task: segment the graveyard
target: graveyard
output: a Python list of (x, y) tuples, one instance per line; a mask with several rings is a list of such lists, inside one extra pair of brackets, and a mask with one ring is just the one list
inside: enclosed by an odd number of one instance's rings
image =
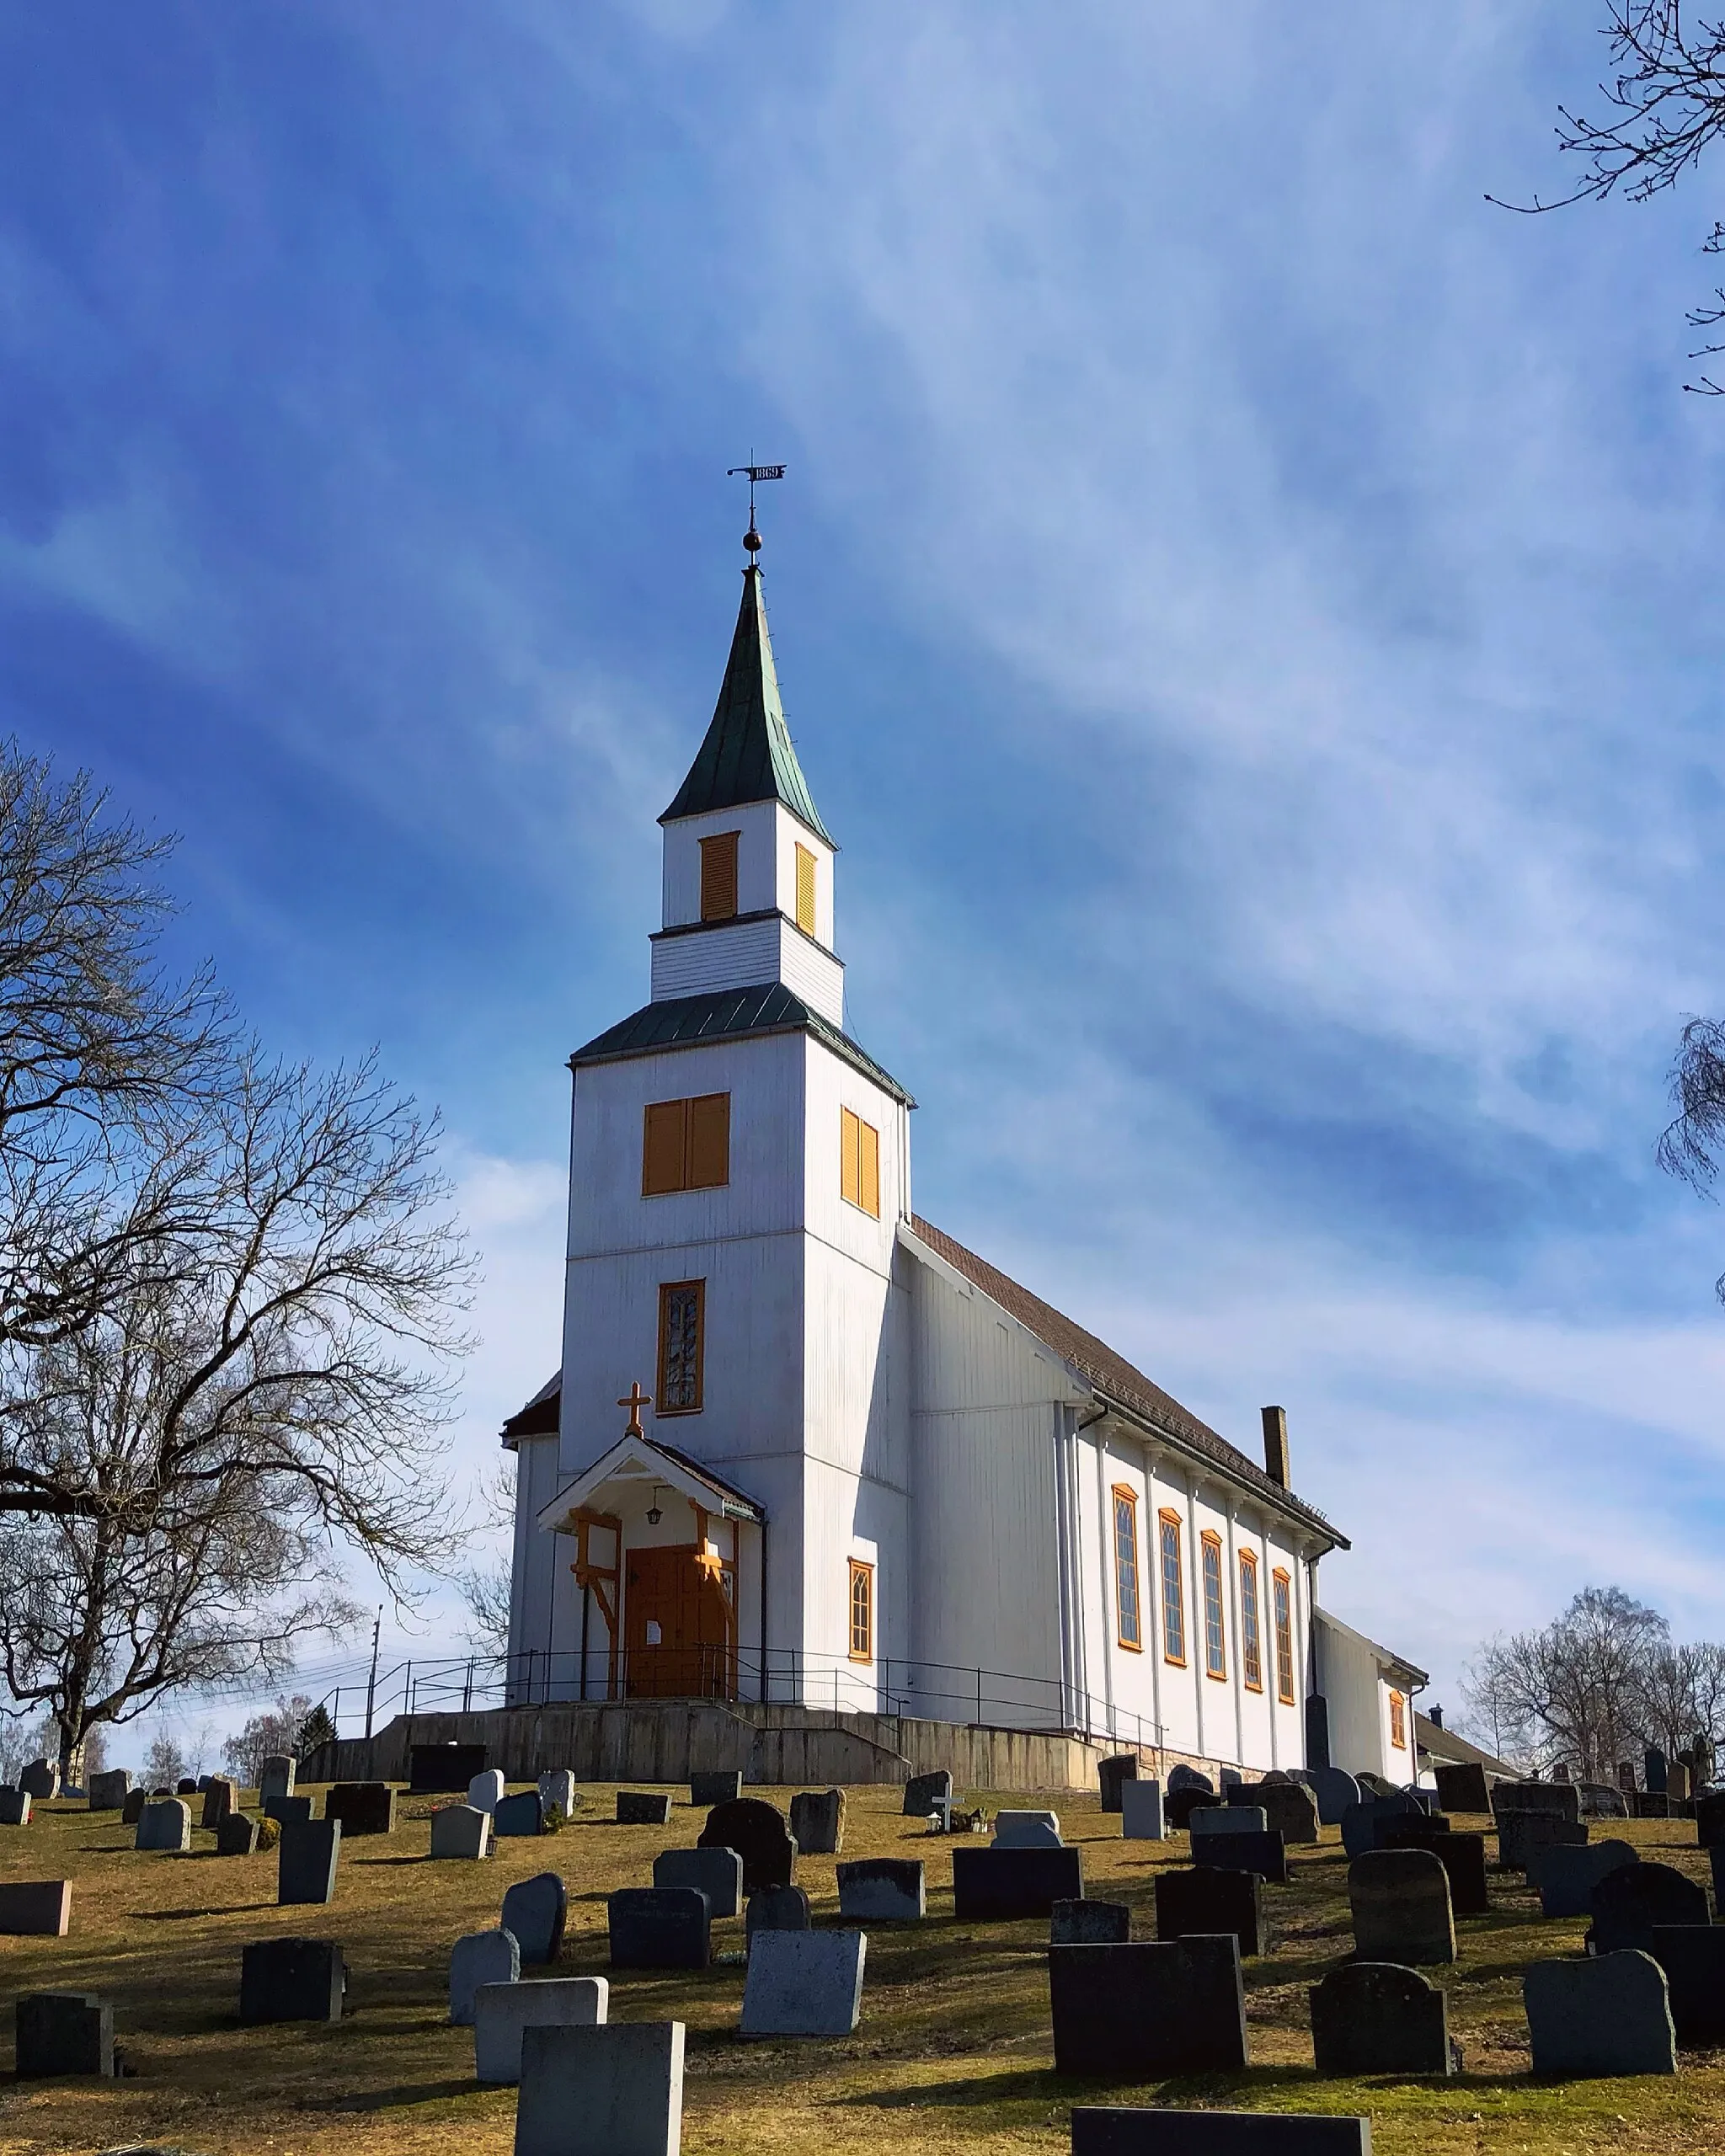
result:
[[(495, 1929), (506, 1892), (549, 1870), (563, 1878), (568, 1902), (559, 1958), (520, 1975), (606, 1980), (611, 2023), (683, 2023), (686, 2031), (682, 2145), (692, 2152), (1068, 2148), (1073, 2106), (1140, 2104), (1370, 2116), (1378, 2153), (1716, 2148), (1725, 2144), (1725, 2052), (1682, 2049), (1676, 2074), (1534, 2079), (1521, 1983), (1530, 1961), (1579, 1956), (1586, 1916), (1546, 1917), (1521, 1873), (1490, 1870), (1483, 1912), (1457, 1886), (1454, 1961), (1423, 1972), (1444, 1990), (1462, 2069), (1454, 2076), (1343, 2072), (1360, 2006), (1342, 1976), (1326, 2075), (1315, 2072), (1311, 1988), (1348, 1968), (1358, 1922), (1383, 1924), (1377, 1899), (1349, 1908), (1348, 1853), (1335, 1827), (1286, 1850), (1284, 1886), (1238, 1870), (1205, 1873), (1255, 1901), (1261, 1935), (1242, 1962), (1249, 2063), (1134, 2081), (1113, 2078), (1112, 2051), (1138, 2040), (1130, 1993), (1100, 1995), (1083, 1945), (1053, 1949), (1049, 1916), (999, 1914), (1001, 1881), (964, 1886), (968, 1913), (954, 1913), (953, 1871), (995, 1854), (985, 1836), (931, 1833), (890, 1785), (846, 1790), (839, 1852), (796, 1857), (814, 1929), (785, 1935), (784, 1993), (815, 1998), (833, 1972), (806, 1961), (863, 1930), (867, 1950), (840, 1978), (862, 1988), (853, 2034), (745, 2034), (745, 1919), (728, 1914), (724, 1852), (698, 1846), (709, 1814), (682, 1786), (623, 1809), (669, 1817), (619, 1824), (617, 1788), (589, 1784), (558, 1832), (497, 1836), (483, 1860), (431, 1860), (432, 1815), (460, 1800), (400, 1793), (343, 1838), (328, 1905), (278, 1904), (276, 1850), (222, 1856), (194, 1803), (189, 1849), (136, 1849), (136, 1828), (72, 1799), (36, 1801), (28, 1825), (0, 1830), (0, 1884), (63, 1879), (70, 1889), (65, 1935), (0, 1937), (7, 2043), (18, 1997), (42, 1991), (96, 1993), (112, 2007), (117, 2078), (8, 2080), (0, 2105), (0, 2150), (161, 2148), (190, 2152), (505, 2152), (515, 2146), (516, 2089), (476, 2080), (474, 2028), (451, 2023), (451, 1956), (457, 1940)], [(1086, 1924), (1068, 1937), (1119, 1939), (1153, 1942), (1192, 1879), (1189, 1833), (1130, 1840), (1094, 1793), (1050, 1796), (1065, 1849), (1023, 1849), (1033, 1892), (1060, 1891), (1081, 1873)], [(292, 1940), (334, 1941), (347, 1970), (339, 2020), (241, 2022), (243, 1951)], [(611, 1896), (660, 1886), (655, 1923), (675, 1922), (678, 1893), (699, 1906), (692, 1880), (717, 1883), (707, 1966), (633, 1967), (609, 1950)], [(1592, 1842), (1621, 1844), (1704, 1890), (1712, 1875), (1692, 1818), (1596, 1821)], [(1204, 2034), (1214, 1937), (1193, 1946), (1188, 2017)], [(1050, 1962), (1071, 2002), (1063, 2040), (1081, 2070), (1057, 2072), (1050, 2004)], [(296, 1950), (277, 1945), (245, 1968), (248, 1987), (275, 1982)], [(1036, 1799), (959, 1792), (986, 1809), (1024, 1812)], [(635, 1928), (639, 1958), (662, 1964), (676, 1949)], [(797, 1790), (749, 1789), (789, 1817)], [(328, 1955), (295, 1980), (332, 1985)], [(1227, 1836), (1199, 1816), (1208, 1858)], [(1455, 1832), (1487, 1831), (1491, 1820), (1455, 1814)]]

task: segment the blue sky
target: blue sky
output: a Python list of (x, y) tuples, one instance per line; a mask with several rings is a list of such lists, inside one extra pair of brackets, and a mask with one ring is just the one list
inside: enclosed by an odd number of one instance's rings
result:
[(1587, 1580), (1620, 1580), (1692, 1634), (1720, 1635), (1725, 1218), (1653, 1169), (1680, 1016), (1725, 1010), (1719, 607), (1725, 408), (1684, 394), (1686, 307), (1707, 290), (1708, 176), (1662, 203), (1520, 219), (1483, 200), (1555, 189), (1557, 102), (1585, 100), (1605, 57), (1585, 9), (1529, 3), (1420, 9), (955, 0), (816, 8), (757, 0), (116, 8), (67, 2), (0, 24), (0, 720), (179, 834), (180, 952), (206, 953), (280, 1049), (334, 1059), (377, 1042), (392, 1071), (441, 1107), (488, 1278), (457, 1460), (464, 1473), (555, 1360), (568, 1051), (644, 998), (660, 811), (709, 716), (734, 606), (744, 499), (723, 471), (752, 451), (790, 466), (762, 504), (772, 622), (791, 724), (840, 861), (852, 1029), (916, 1093), (919, 1209), (1108, 1337), (1226, 1433), (1252, 1446), (1263, 1401), (1288, 1405), (1297, 1482), (1356, 1542), (1327, 1576), (1332, 1607), (1433, 1668), (1440, 1700), (1482, 1636), (1546, 1616)]

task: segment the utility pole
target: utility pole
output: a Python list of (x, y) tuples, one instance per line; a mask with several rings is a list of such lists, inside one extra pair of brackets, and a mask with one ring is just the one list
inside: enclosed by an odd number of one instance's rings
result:
[(374, 1632), (367, 1689), (365, 1734), (367, 1740), (372, 1736), (373, 1707), (377, 1668), (382, 1606), (379, 1605), (374, 1624)]

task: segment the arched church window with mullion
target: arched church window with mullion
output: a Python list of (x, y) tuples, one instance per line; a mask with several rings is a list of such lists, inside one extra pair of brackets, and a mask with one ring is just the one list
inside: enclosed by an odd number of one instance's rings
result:
[(1164, 1660), (1184, 1667), (1186, 1660), (1183, 1560), (1180, 1520), (1178, 1513), (1164, 1510), (1159, 1515), (1159, 1556), (1164, 1636)]
[(1113, 1491), (1116, 1583), (1117, 1636), (1119, 1645), (1135, 1652), (1142, 1651), (1142, 1625), (1137, 1532), (1137, 1495), (1129, 1486), (1115, 1486)]
[(1223, 1594), (1222, 1551), (1219, 1535), (1208, 1530), (1201, 1537), (1201, 1558), (1204, 1604), (1205, 1666), (1207, 1676), (1218, 1680), (1226, 1679), (1226, 1647)]

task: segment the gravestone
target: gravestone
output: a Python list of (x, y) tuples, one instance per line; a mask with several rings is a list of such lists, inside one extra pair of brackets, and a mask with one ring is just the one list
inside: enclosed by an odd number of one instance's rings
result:
[(1138, 1779), (1124, 1781), (1120, 1791), (1123, 1838), (1161, 1840), (1166, 1837), (1161, 1784), (1153, 1779)]
[(1483, 1766), (1476, 1762), (1452, 1764), (1434, 1762), (1434, 1769), (1438, 1800), (1444, 1811), (1472, 1814), (1490, 1813), (1492, 1807), (1490, 1790)]
[(789, 1828), (800, 1854), (838, 1854), (842, 1849), (845, 1813), (845, 1795), (841, 1789), (836, 1788), (819, 1792), (804, 1792), (791, 1798)]
[(1637, 1793), (1632, 1801), (1632, 1816), (1637, 1819), (1666, 1818), (1673, 1815), (1670, 1801), (1664, 1793), (1652, 1794), (1643, 1791)]
[(1344, 2078), (1369, 2074), (1449, 2077), (1460, 2068), (1448, 2034), (1445, 1993), (1412, 1967), (1361, 1960), (1333, 1971), (1308, 1993), (1316, 2071), (1319, 2076)]
[(458, 1939), (451, 1952), (448, 1983), (450, 2024), (456, 2025), (473, 2025), (476, 1994), (480, 1987), (512, 1984), (519, 1982), (521, 1964), (518, 1941), (506, 1926), (467, 1935)]
[(482, 1985), (476, 1993), (473, 2020), (475, 2036), (475, 2079), (483, 2085), (508, 2085), (520, 2081), (523, 2037), (526, 2028), (606, 2025), (608, 2020), (608, 1980), (588, 1976), (522, 1983), (498, 1982)]
[(1530, 1882), (1540, 1894), (1542, 1915), (1548, 1918), (1591, 1917), (1593, 1888), (1609, 1872), (1638, 1861), (1637, 1850), (1625, 1841), (1610, 1839), (1579, 1847), (1552, 1846), (1537, 1852), (1529, 1868)]
[(1535, 1961), (1528, 1967), (1524, 1980), (1524, 2001), (1531, 2044), (1533, 2072), (1535, 2075), (1591, 2079), (1676, 2072), (1675, 2039), (1664, 1972), (1649, 1954), (1626, 1950), (1589, 1959)]
[(1340, 1822), (1343, 1848), (1351, 1860), (1377, 1848), (1381, 1823), (1411, 1815), (1416, 1809), (1398, 1792), (1388, 1797), (1369, 1797), (1347, 1808)]
[(221, 1856), (248, 1856), (257, 1852), (260, 1828), (257, 1820), (240, 1811), (231, 1811), (223, 1817), (216, 1829), (216, 1854)]
[(706, 1895), (713, 1919), (730, 1919), (740, 1913), (743, 1905), (743, 1867), (741, 1857), (730, 1849), (697, 1847), (663, 1851), (654, 1861), (653, 1884), (655, 1888), (694, 1887)]
[(372, 1781), (360, 1783), (337, 1783), (331, 1787), (325, 1800), (324, 1820), (339, 1822), (345, 1839), (363, 1835), (388, 1835), (395, 1830), (397, 1790), (387, 1782)]
[(1098, 1900), (1078, 1899), (1055, 1902), (1051, 1915), (1049, 1939), (1050, 1945), (1118, 1944), (1130, 1940), (1130, 1909), (1127, 1904)]
[(546, 1813), (555, 1808), (566, 1822), (574, 1816), (580, 1802), (575, 1777), (571, 1770), (549, 1770), (539, 1776), (537, 1786), (542, 1809)]
[(1715, 1906), (1725, 1906), (1725, 1845), (1715, 1844), (1708, 1852)]
[(181, 1797), (189, 1797), (200, 1794), (200, 1785), (195, 1778), (190, 1776), (181, 1776), (177, 1782), (175, 1794)]
[(1062, 1848), (1059, 1817), (1051, 1811), (1002, 1809), (996, 1814), (994, 1841), (996, 1847), (1028, 1848)]
[(347, 1977), (343, 1950), (334, 1941), (281, 1937), (247, 1945), (243, 1952), (239, 2016), (242, 2024), (253, 2025), (287, 2021), (338, 2022), (342, 2018)]
[(1261, 1833), (1267, 1830), (1267, 1817), (1263, 1806), (1231, 1801), (1225, 1806), (1206, 1806), (1191, 1813), (1187, 1825), (1193, 1834)]
[(278, 1848), (278, 1905), (328, 1905), (334, 1898), (342, 1836), (340, 1822), (328, 1819), (283, 1825)]
[(537, 1788), (505, 1797), (496, 1806), (493, 1815), (494, 1834), (499, 1838), (537, 1838), (544, 1832), (544, 1806)]
[(1690, 1779), (1688, 1768), (1681, 1758), (1670, 1761), (1668, 1769), (1666, 1795), (1674, 1805), (1687, 1801), (1690, 1795)]
[(272, 1800), (272, 1807), (265, 1812), (265, 1817), (270, 1819), (279, 1827), (311, 1822), (314, 1817), (312, 1797), (308, 1794), (281, 1796)]
[(1309, 1769), (1309, 1784), (1316, 1800), (1321, 1825), (1339, 1825), (1348, 1808), (1362, 1801), (1359, 1784), (1342, 1769), (1327, 1766)]
[(1606, 1785), (1583, 1782), (1577, 1784), (1583, 1819), (1626, 1819), (1631, 1816), (1629, 1805), (1621, 1792)]
[(1666, 1975), (1670, 2011), (1680, 2049), (1715, 2049), (1725, 2046), (1725, 1926), (1654, 1927), (1651, 1952)]
[(1669, 1865), (1641, 1861), (1610, 1870), (1594, 1884), (1590, 1898), (1592, 1924), (1587, 1938), (1595, 1955), (1601, 1956), (1624, 1951), (1651, 1951), (1653, 1928), (1710, 1924), (1712, 1916), (1707, 1890)]
[(505, 1794), (506, 1780), (501, 1769), (489, 1769), (478, 1773), (470, 1779), (467, 1791), (467, 1803), (473, 1808), (493, 1814)]
[(0, 1826), (17, 1827), (28, 1826), (30, 1822), (34, 1800), (28, 1792), (9, 1786), (0, 1787)]
[(926, 1907), (925, 1871), (922, 1861), (887, 1859), (840, 1863), (836, 1868), (841, 1919), (880, 1922), (917, 1921), (924, 1916)]
[(750, 1951), (740, 2031), (744, 2036), (839, 2037), (854, 2033), (859, 2017), (868, 1944), (866, 1933), (846, 1930), (763, 1930)]
[(1316, 1844), (1320, 1839), (1320, 1822), (1316, 1799), (1311, 1790), (1293, 1781), (1276, 1785), (1265, 1781), (1252, 1786), (1263, 1812), (1268, 1830), (1279, 1833), (1284, 1846)]
[(1183, 1790), (1194, 1790), (1211, 1797), (1216, 1794), (1215, 1785), (1208, 1775), (1181, 1761), (1169, 1771), (1167, 1785), (1170, 1793)]
[(218, 1829), (222, 1822), (238, 1806), (238, 1789), (233, 1780), (223, 1776), (211, 1776), (204, 1790), (200, 1825), (203, 1830), (213, 1832)]
[(1203, 1790), (1188, 1785), (1177, 1787), (1171, 1784), (1164, 1798), (1164, 1812), (1169, 1828), (1173, 1831), (1185, 1830), (1194, 1813), (1202, 1809), (1215, 1808), (1217, 1801), (1215, 1791)]
[(713, 1807), (698, 1839), (698, 1847), (734, 1849), (743, 1860), (745, 1892), (751, 1895), (765, 1887), (793, 1883), (798, 1846), (788, 1829), (785, 1817), (773, 1805), (759, 1799), (740, 1798)]
[(791, 1886), (765, 1889), (748, 1897), (745, 1912), (745, 1939), (751, 1943), (757, 1930), (808, 1930), (810, 1927), (810, 1908), (808, 1896), (803, 1889)]
[(432, 1859), (484, 1859), (491, 1854), (492, 1821), (490, 1815), (465, 1804), (443, 1807), (431, 1816), (430, 1854)]
[(668, 2021), (530, 2027), (524, 2031), (513, 2156), (678, 2156), (681, 2141), (685, 2025)]
[(28, 1764), (20, 1771), (18, 1785), (24, 1793), (37, 1801), (45, 1801), (57, 1797), (60, 1792), (60, 1776), (57, 1764), (45, 1758)]
[(691, 1802), (696, 1807), (710, 1807), (718, 1804), (738, 1801), (741, 1795), (743, 1775), (740, 1769), (696, 1772), (690, 1776)]
[(1237, 2072), (1247, 2064), (1243, 1985), (1237, 1940), (1232, 1936), (1211, 1935), (1163, 1942), (1049, 1946), (1049, 1962), (1055, 2072), (1139, 2083), (1186, 2073)]
[(1386, 1798), (1405, 1794), (1400, 1786), (1372, 1770), (1359, 1769), (1355, 1775), (1365, 1796), (1369, 1798)]
[(544, 1872), (516, 1882), (505, 1892), (499, 1924), (517, 1940), (522, 1966), (537, 1967), (555, 1963), (560, 1953), (567, 1919), (567, 1893), (563, 1880), (555, 1872)]
[(905, 1783), (901, 1816), (922, 1817), (932, 1817), (937, 1798), (950, 1803), (953, 1794), (952, 1774), (947, 1769), (910, 1777)]
[(1533, 1812), (1514, 1812), (1499, 1816), (1498, 1825), (1498, 1861), (1501, 1868), (1528, 1871), (1540, 1852), (1550, 1847), (1583, 1847), (1589, 1841), (1589, 1830), (1584, 1822), (1567, 1821), (1554, 1815)]
[(1327, 1769), (1332, 1764), (1329, 1724), (1327, 1698), (1323, 1694), (1313, 1692), (1307, 1694), (1304, 1711), (1305, 1730), (1305, 1756), (1309, 1767), (1315, 1770)]
[(452, 1743), (411, 1746), (409, 1756), (409, 1784), (410, 1794), (466, 1794), (474, 1777), (486, 1770), (487, 1748), (483, 1744)]
[(1725, 1789), (1709, 1791), (1698, 1796), (1696, 1804), (1698, 1846), (1710, 1849), (1725, 1842)]
[(122, 1825), (136, 1827), (141, 1820), (142, 1812), (149, 1800), (148, 1792), (140, 1786), (128, 1790), (123, 1801), (121, 1810)]
[(296, 1762), (291, 1754), (267, 1755), (260, 1765), (259, 1786), (259, 1809), (267, 1817), (275, 1816), (272, 1808), (273, 1804), (296, 1794)]
[(670, 1822), (673, 1799), (669, 1792), (618, 1790), (616, 1801), (616, 1822), (619, 1824), (665, 1826)]
[(1203, 1867), (1163, 1870), (1156, 1875), (1154, 1886), (1157, 1938), (1163, 1942), (1201, 1935), (1227, 1933), (1235, 1937), (1242, 1957), (1258, 1957), (1265, 1950), (1261, 1880), (1255, 1873)]
[(112, 2005), (95, 1993), (59, 1992), (24, 1993), (15, 2002), (16, 2076), (20, 2080), (71, 2075), (114, 2076)]
[(139, 1850), (185, 1852), (191, 1847), (190, 1806), (179, 1798), (168, 1798), (145, 1804), (137, 1823), (135, 1847)]
[(1122, 1808), (1121, 1791), (1124, 1784), (1138, 1779), (1140, 1762), (1137, 1754), (1121, 1754), (1102, 1758), (1098, 1763), (1101, 1811), (1104, 1813), (1119, 1813)]
[(69, 1881), (17, 1881), (0, 1885), (0, 1935), (28, 1936), (65, 1936), (68, 1933), (72, 1892)]
[(1371, 2156), (1370, 2119), (1364, 2116), (1175, 2109), (1075, 2106), (1071, 2112), (1071, 2156)]
[(89, 1777), (88, 1803), (91, 1812), (122, 1809), (131, 1786), (130, 1770), (119, 1769), (98, 1772)]
[(1190, 1843), (1194, 1865), (1257, 1874), (1268, 1884), (1285, 1885), (1287, 1881), (1285, 1851), (1279, 1833), (1194, 1833)]
[(1501, 1827), (1506, 1813), (1530, 1812), (1551, 1813), (1572, 1822), (1579, 1820), (1579, 1792), (1574, 1785), (1534, 1780), (1501, 1780), (1492, 1790), (1493, 1808)]
[(1450, 1881), (1452, 1913), (1458, 1915), (1488, 1913), (1491, 1906), (1487, 1890), (1485, 1842), (1483, 1833), (1455, 1833), (1446, 1817), (1418, 1817), (1409, 1815), (1378, 1822), (1380, 1848), (1417, 1848), (1429, 1849), (1443, 1865)]
[(992, 1846), (954, 1848), (953, 1854), (954, 1913), (959, 1921), (999, 1921), (1028, 1918), (1050, 1919), (1055, 1900), (1083, 1898), (1081, 1853), (1078, 1849), (1004, 1848)]
[(1412, 1966), (1454, 1961), (1455, 1958), (1455, 1929), (1448, 1881), (1442, 1862), (1429, 1849), (1370, 1850), (1350, 1863), (1347, 1881), (1358, 1959)]
[(627, 1888), (611, 1894), (607, 1902), (610, 1966), (627, 1969), (706, 1968), (710, 1961), (710, 1913), (706, 1897), (695, 1888)]

